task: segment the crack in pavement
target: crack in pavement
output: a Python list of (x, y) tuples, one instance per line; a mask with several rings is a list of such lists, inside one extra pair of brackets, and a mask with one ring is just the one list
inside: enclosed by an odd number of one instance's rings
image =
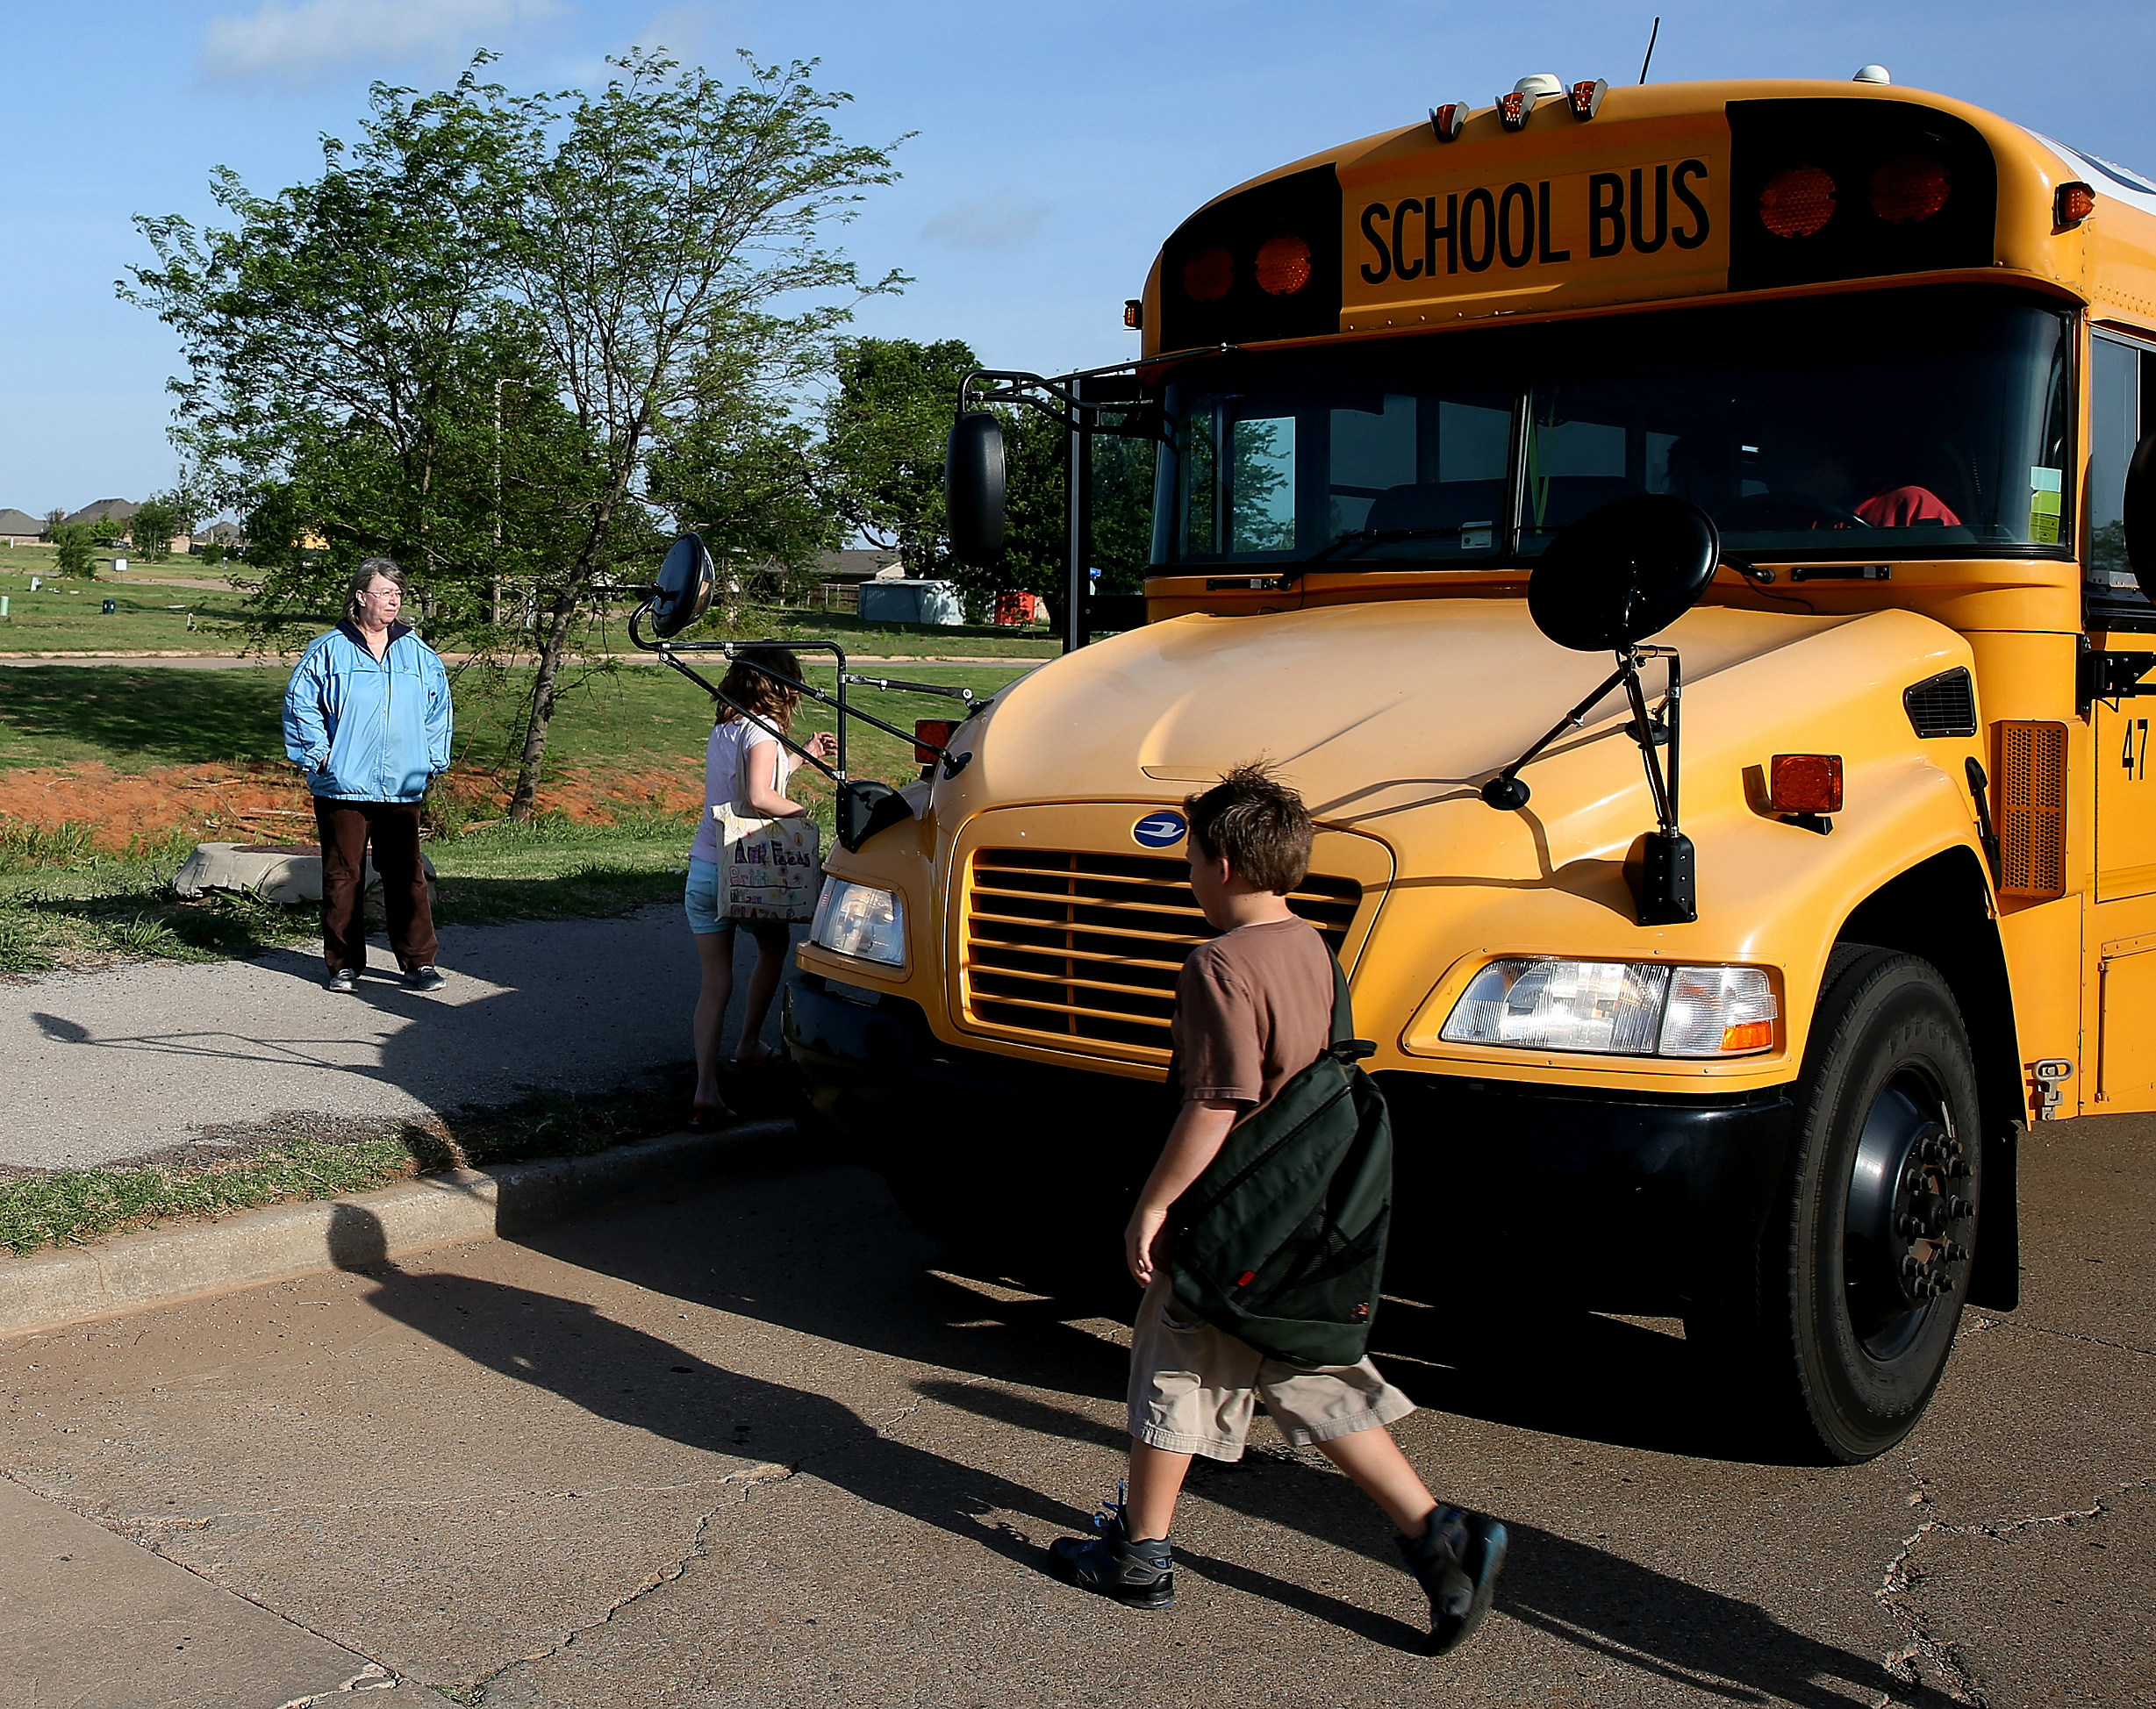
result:
[(485, 1702), (490, 1686), (507, 1674), (522, 1667), (546, 1661), (575, 1645), (582, 1637), (612, 1622), (622, 1611), (684, 1577), (692, 1561), (707, 1556), (706, 1535), (730, 1499), (744, 1501), (754, 1488), (793, 1477), (798, 1467), (768, 1463), (733, 1473), (718, 1482), (738, 1489), (739, 1494), (721, 1499), (700, 1516), (684, 1552), (628, 1593), (617, 1598), (596, 1619), (572, 1628), (560, 1641), (539, 1651), (512, 1660), (483, 1677), (455, 1699), (474, 1708)]
[[(1979, 1680), (1960, 1658), (1960, 1646), (1939, 1641), (1915, 1602), (1914, 1591), (1924, 1576), (1912, 1559), (1919, 1545), (1929, 1537), (1987, 1537), (1999, 1541), (2014, 1533), (2052, 1525), (2075, 1525), (2107, 1517), (2113, 1508), (2100, 1496), (2090, 1507), (1998, 1522), (1958, 1523), (1942, 1520), (1927, 1520), (1906, 1538), (1887, 1564), (1875, 1598), (1902, 1631), (1908, 1642), (1882, 1659), (1885, 1671), (1904, 1688), (1920, 1689), (1924, 1684), (1918, 1663), (1928, 1662), (1940, 1677), (1944, 1691), (1955, 1702), (1974, 1709), (1988, 1709), (1989, 1699)], [(1919, 1478), (1909, 1505), (1918, 1506), (1929, 1504), (1928, 1481)], [(2156, 1484), (2156, 1478), (2120, 1485), (2115, 1495), (2145, 1490)], [(1871, 1709), (1891, 1709), (1897, 1693), (1882, 1693)]]
[(2030, 1323), (2006, 1326), (2023, 1329), (2030, 1333), (2081, 1342), (2126, 1352), (2145, 1357), (2156, 1357), (2156, 1348), (2150, 1348)]
[[(5, 1469), (0, 1469), (0, 1477), (37, 1498), (118, 1535), (218, 1590), (255, 1607), (276, 1620), (347, 1654), (362, 1664), (362, 1671), (332, 1692), (295, 1701), (301, 1705), (320, 1701), (323, 1698), (362, 1690), (387, 1689), (402, 1683), (402, 1677), (346, 1641), (321, 1631), (168, 1553), (153, 1542), (127, 1535), (109, 1522), (33, 1489)], [(378, 1675), (386, 1680), (386, 1685), (362, 1684)], [(295, 1709), (290, 1704), (279, 1709)]]

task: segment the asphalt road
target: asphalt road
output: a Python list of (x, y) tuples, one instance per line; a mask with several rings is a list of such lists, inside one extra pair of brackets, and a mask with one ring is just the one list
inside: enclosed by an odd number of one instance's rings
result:
[(598, 1216), (520, 1243), (490, 1241), (0, 1347), (7, 1402), (0, 1452), (0, 1703), (290, 1705), (307, 1693), (402, 1682), (383, 1702), (457, 1698), (495, 1706), (1274, 1705), (2123, 1705), (2156, 1702), (2156, 1281), (2146, 1261), (2156, 1119), (2062, 1124), (2029, 1144), (2026, 1305), (2014, 1315), (1972, 1314), (1932, 1413), (1909, 1442), (1870, 1466), (1840, 1470), (1755, 1462), (1701, 1414), (1713, 1380), (1691, 1369), (1670, 1326), (1597, 1318), (1508, 1328), (1467, 1289), (1455, 1309), (1387, 1308), (1379, 1356), (1424, 1406), (1399, 1434), (1437, 1489), (1510, 1522), (1515, 1554), (1481, 1640), (1444, 1662), (1415, 1654), (1420, 1607), (1378, 1518), (1336, 1473), (1270, 1438), (1240, 1469), (1200, 1468), (1180, 1528), (1179, 1607), (1164, 1615), (1120, 1611), (1045, 1577), (1040, 1551), (1114, 1489), (1121, 1462), (1121, 1330), (1093, 1303), (1044, 1298), (961, 1273), (901, 1222), (873, 1176), (787, 1148), (695, 1195)]

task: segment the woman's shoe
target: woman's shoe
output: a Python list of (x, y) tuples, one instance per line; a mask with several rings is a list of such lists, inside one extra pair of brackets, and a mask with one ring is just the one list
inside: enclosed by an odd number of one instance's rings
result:
[(725, 1104), (711, 1105), (693, 1104), (686, 1126), (686, 1131), (693, 1133), (714, 1132), (732, 1124), (736, 1119), (735, 1112)]
[(733, 1059), (733, 1065), (737, 1068), (752, 1068), (770, 1065), (782, 1059), (783, 1053), (774, 1048), (763, 1044), (759, 1041), (756, 1045), (756, 1054), (744, 1055), (737, 1053)]

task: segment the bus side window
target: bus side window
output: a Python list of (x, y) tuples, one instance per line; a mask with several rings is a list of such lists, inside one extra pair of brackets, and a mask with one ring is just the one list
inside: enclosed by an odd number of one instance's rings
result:
[(2089, 548), (2086, 573), (2093, 597), (2109, 602), (2139, 602), (2138, 586), (2125, 554), (2123, 521), (2124, 477), (2147, 411), (2143, 399), (2156, 358), (2133, 347), (2099, 335), (2092, 340), (2089, 378), (2090, 436), (2088, 474)]

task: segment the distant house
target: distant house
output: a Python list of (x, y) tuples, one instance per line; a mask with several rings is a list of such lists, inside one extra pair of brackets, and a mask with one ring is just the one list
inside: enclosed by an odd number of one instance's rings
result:
[(37, 542), (43, 539), (45, 526), (42, 521), (17, 508), (0, 509), (0, 541), (10, 547)]
[(120, 498), (105, 498), (95, 502), (65, 517), (64, 523), (116, 524), (113, 533), (116, 536), (126, 533), (126, 525), (139, 507), (135, 503)]
[(904, 574), (900, 556), (896, 551), (863, 548), (849, 548), (820, 552), (811, 568), (815, 579), (806, 603), (824, 610), (857, 610), (858, 590), (863, 583)]
[(208, 547), (216, 546), (227, 554), (241, 553), (247, 543), (243, 531), (236, 523), (227, 520), (212, 524), (183, 541), (175, 541), (173, 550), (200, 555)]

